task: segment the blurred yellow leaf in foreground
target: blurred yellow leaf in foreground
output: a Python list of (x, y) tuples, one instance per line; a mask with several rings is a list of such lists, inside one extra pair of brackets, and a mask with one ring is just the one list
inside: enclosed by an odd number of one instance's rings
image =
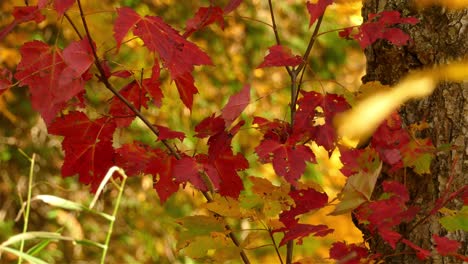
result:
[(363, 141), (372, 134), (382, 121), (386, 118), (402, 104), (411, 99), (423, 98), (430, 95), (434, 90), (438, 82), (443, 81), (462, 81), (468, 79), (468, 61), (464, 61), (437, 67), (433, 69), (429, 69), (418, 71), (411, 73), (390, 90), (383, 90), (366, 97), (355, 105), (352, 109), (337, 116), (334, 121), (339, 137), (355, 140)]
[(468, 7), (468, 0), (420, 0), (416, 2), (419, 7), (426, 7), (432, 5), (439, 5), (453, 9), (462, 9)]

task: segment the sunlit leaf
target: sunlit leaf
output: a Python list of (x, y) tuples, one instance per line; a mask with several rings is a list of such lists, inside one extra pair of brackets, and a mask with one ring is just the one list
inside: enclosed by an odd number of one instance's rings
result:
[(358, 173), (349, 177), (345, 186), (343, 190), (340, 195), (340, 203), (336, 206), (334, 210), (330, 215), (338, 215), (350, 212), (351, 211), (356, 208), (363, 203), (370, 200), (373, 191), (378, 177), (380, 174), (382, 167), (382, 163), (380, 163), (379, 167), (372, 171), (368, 172), (361, 171)]

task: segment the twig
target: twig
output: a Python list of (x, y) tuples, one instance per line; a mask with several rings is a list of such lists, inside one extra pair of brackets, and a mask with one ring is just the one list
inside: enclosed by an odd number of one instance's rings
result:
[[(273, 7), (271, 0), (268, 1), (269, 6), (270, 14), (272, 22), (272, 27), (274, 32), (275, 38), (277, 45), (281, 45), (281, 42), (277, 28)], [(291, 78), (293, 78), (293, 70), (287, 66), (285, 66), (286, 69)]]
[(281, 264), (283, 264), (284, 263), (282, 259), (281, 255), (279, 251), (279, 249), (273, 236), (272, 230), (269, 228), (267, 229), (273, 245), (276, 253), (278, 257)]
[(323, 19), (323, 15), (318, 18), (318, 19), (312, 35), (309, 41), (308, 47), (307, 47), (306, 51), (303, 56), (303, 61), (295, 70), (296, 74), (300, 73), (300, 71), (304, 68), (307, 63), (307, 61), (313, 46), (317, 37), (319, 29), (321, 25)]

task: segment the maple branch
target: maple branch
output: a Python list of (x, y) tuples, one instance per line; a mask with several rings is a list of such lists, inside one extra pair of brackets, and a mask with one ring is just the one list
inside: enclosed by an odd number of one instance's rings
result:
[[(272, 22), (272, 26), (277, 44), (281, 46), (281, 42), (277, 28), (276, 22), (275, 18), (272, 4), (271, 0), (268, 1), (270, 14)], [(286, 69), (291, 78), (293, 78), (293, 70), (290, 69), (289, 66), (285, 66)]]
[(318, 32), (321, 25), (323, 19), (323, 15), (321, 15), (318, 19), (312, 35), (309, 41), (308, 47), (307, 47), (306, 51), (303, 56), (303, 61), (295, 70), (296, 74), (300, 73), (300, 71), (304, 68), (307, 63), (307, 61), (313, 46), (318, 35)]
[[(295, 69), (294, 69), (290, 75), (292, 84), (291, 89), (291, 103), (290, 107), (291, 117), (291, 125), (293, 128), (294, 122), (294, 118), (296, 110), (296, 105), (299, 95), (303, 78), (305, 71), (305, 66), (307, 65), (307, 61), (311, 51), (316, 39), (319, 34), (318, 33), (320, 27), (323, 19), (323, 15), (318, 18), (314, 31), (311, 37), (307, 48), (302, 58), (303, 62)], [(298, 82), (297, 80), (297, 75), (301, 74)]]
[[(80, 0), (77, 0), (78, 5), (82, 22), (95, 60), (95, 64), (99, 72), (99, 80), (103, 82), (107, 89), (111, 91), (114, 95), (126, 105), (131, 111), (135, 113), (154, 134), (159, 137), (159, 130), (154, 126), (151, 123), (139, 110), (116, 90), (109, 81), (101, 64), (100, 59), (94, 46), (93, 42), (84, 14)], [(225, 227), (228, 231), (230, 231), (228, 235), (233, 242), (240, 250), (240, 255), (242, 259), (245, 264), (251, 264), (245, 252), (240, 246), (240, 242), (234, 234), (230, 225), (226, 224)], [(182, 159), (181, 158), (180, 154), (171, 146), (167, 140), (163, 139), (161, 141), (164, 145), (174, 157), (178, 160)], [(211, 196), (209, 192), (202, 191), (202, 193), (206, 199), (208, 203), (213, 202), (213, 198)]]

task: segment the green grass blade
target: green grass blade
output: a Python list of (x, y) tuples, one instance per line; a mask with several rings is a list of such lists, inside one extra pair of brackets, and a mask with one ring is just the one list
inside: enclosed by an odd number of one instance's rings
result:
[(26, 253), (32, 256), (37, 255), (39, 253), (50, 244), (53, 240), (49, 239), (44, 239), (44, 240), (35, 245), (29, 249)]
[(28, 254), (15, 249), (3, 246), (0, 246), (0, 251), (3, 251), (8, 252), (17, 256), (33, 264), (48, 264), (48, 263), (40, 259), (35, 257)]
[(0, 244), (0, 247), (4, 247), (21, 241), (35, 239), (46, 239), (63, 240), (74, 241), (74, 239), (70, 237), (65, 237), (58, 233), (52, 232), (35, 231), (33, 232), (28, 232), (15, 235), (11, 237), (7, 240)]

